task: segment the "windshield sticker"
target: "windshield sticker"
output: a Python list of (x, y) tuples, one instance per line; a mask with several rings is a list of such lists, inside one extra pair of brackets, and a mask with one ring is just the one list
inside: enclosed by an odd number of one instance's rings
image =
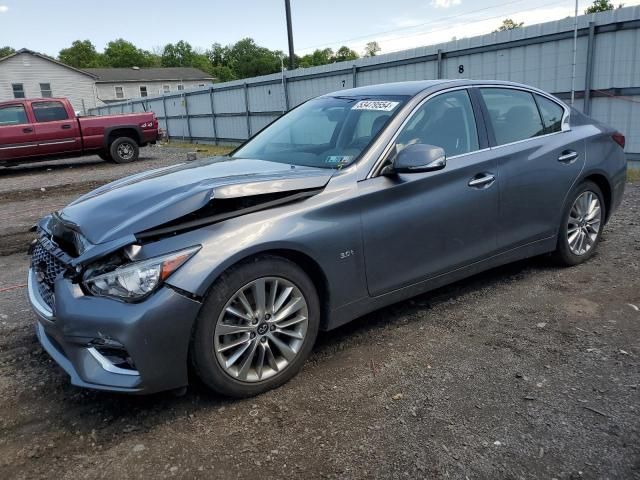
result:
[(400, 102), (392, 101), (370, 100), (364, 100), (356, 103), (351, 109), (354, 110), (384, 111), (388, 112), (393, 110)]
[(341, 156), (338, 155), (334, 156), (328, 156), (326, 160), (326, 163), (337, 164), (342, 164), (350, 162), (353, 158), (353, 156)]

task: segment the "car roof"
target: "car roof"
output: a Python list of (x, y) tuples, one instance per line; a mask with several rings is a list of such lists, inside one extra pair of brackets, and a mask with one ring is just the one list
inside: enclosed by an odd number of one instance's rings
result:
[(385, 95), (414, 96), (426, 90), (440, 89), (436, 87), (451, 86), (496, 85), (512, 86), (521, 87), (536, 91), (540, 90), (527, 85), (506, 81), (488, 80), (452, 79), (438, 79), (436, 80), (427, 80), (396, 82), (359, 87), (332, 92), (324, 95), (328, 97), (340, 95), (341, 96), (364, 96)]

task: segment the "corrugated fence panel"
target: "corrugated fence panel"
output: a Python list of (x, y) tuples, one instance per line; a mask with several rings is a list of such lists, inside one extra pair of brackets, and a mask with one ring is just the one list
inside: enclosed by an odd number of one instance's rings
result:
[(290, 107), (296, 106), (311, 98), (338, 90), (352, 87), (353, 79), (352, 72), (346, 74), (334, 75), (308, 79), (292, 81), (288, 83), (290, 103)]
[(247, 130), (247, 124), (246, 119), (243, 115), (239, 117), (220, 117), (216, 119), (217, 133), (219, 138), (228, 139), (248, 139)]
[(248, 90), (249, 102), (249, 110), (252, 112), (279, 111), (285, 110), (285, 97), (282, 84), (268, 84), (270, 85), (249, 86)]
[(212, 121), (210, 117), (197, 117), (193, 118), (190, 118), (190, 129), (191, 137), (204, 139), (207, 138), (213, 138), (213, 130)]
[(211, 105), (209, 91), (204, 91), (206, 92), (195, 94), (191, 94), (186, 97), (187, 104), (189, 115), (196, 115), (211, 114)]
[(214, 95), (216, 113), (242, 113), (246, 111), (245, 106), (244, 89), (242, 87), (231, 90), (216, 91)]
[[(203, 140), (243, 141), (248, 135), (247, 119), (250, 126), (250, 133), (254, 134), (277, 117), (273, 115), (255, 115), (261, 112), (277, 113), (316, 96), (353, 87), (355, 74), (357, 86), (400, 81), (445, 78), (458, 78), (510, 80), (531, 85), (561, 96), (565, 101), (569, 98), (572, 86), (573, 38), (573, 17), (561, 20), (463, 39), (345, 62), (285, 72), (286, 82), (280, 73), (216, 84), (212, 87), (159, 97), (140, 99), (98, 107), (89, 113), (102, 115), (135, 111), (154, 111), (170, 137)], [(640, 5), (578, 17), (578, 37), (574, 86), (576, 93), (575, 107), (581, 110), (590, 108), (592, 117), (617, 127), (628, 137), (626, 151), (640, 155), (639, 97), (640, 87)], [(592, 45), (591, 100), (585, 104), (589, 45)], [(213, 92), (215, 112), (215, 135), (211, 108), (211, 92)], [(590, 44), (590, 31), (594, 35)], [(191, 120), (186, 121), (187, 112)]]

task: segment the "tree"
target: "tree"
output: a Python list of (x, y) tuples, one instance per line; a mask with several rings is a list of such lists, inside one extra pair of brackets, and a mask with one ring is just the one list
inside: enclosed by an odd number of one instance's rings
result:
[[(605, 0), (594, 0), (592, 5), (585, 10), (585, 14), (590, 14), (607, 11), (612, 10), (615, 8), (612, 2)], [(622, 8), (625, 4), (619, 4), (617, 8)]]
[(106, 66), (117, 68), (123, 68), (136, 66), (141, 67), (160, 66), (160, 59), (155, 55), (147, 51), (138, 48), (133, 44), (123, 39), (118, 39), (108, 43), (104, 53), (104, 62)]
[(513, 30), (519, 28), (521, 28), (524, 24), (524, 22), (517, 23), (512, 20), (513, 19), (508, 18), (504, 20), (501, 26), (496, 30), (495, 29), (493, 33), (498, 32)]
[(197, 54), (189, 43), (181, 40), (174, 45), (172, 44), (168, 44), (164, 47), (161, 58), (161, 65), (164, 67), (169, 67), (192, 66), (196, 60)]
[(93, 68), (102, 66), (103, 62), (100, 54), (96, 50), (94, 45), (88, 40), (75, 40), (70, 47), (63, 49), (59, 52), (58, 59), (63, 63), (78, 68)]
[(358, 53), (351, 49), (346, 46), (341, 46), (337, 51), (335, 55), (335, 61), (338, 62), (344, 61), (355, 60), (359, 58)]
[(4, 46), (6, 47), (0, 47), (0, 58), (2, 58), (12, 54), (15, 53), (15, 49), (9, 46)]
[(372, 57), (377, 55), (377, 53), (381, 51), (381, 48), (376, 40), (371, 42), (368, 42), (365, 47), (365, 57)]

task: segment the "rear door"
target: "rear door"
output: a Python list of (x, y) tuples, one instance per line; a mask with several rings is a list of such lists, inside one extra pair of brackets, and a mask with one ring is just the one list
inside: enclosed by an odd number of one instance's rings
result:
[(15, 160), (37, 155), (37, 146), (35, 139), (34, 126), (30, 121), (26, 110), (23, 104), (19, 103), (0, 106), (0, 161)]
[(550, 98), (527, 90), (501, 87), (481, 87), (480, 96), (484, 103), (492, 149), (498, 161), (500, 200), (500, 212), (498, 220), (498, 247), (502, 251), (554, 236), (557, 230), (566, 196), (580, 173), (585, 162), (585, 141), (575, 136), (563, 125), (564, 107)]
[(82, 146), (80, 135), (79, 126), (76, 118), (69, 113), (62, 102), (54, 100), (50, 101), (37, 101), (31, 102), (31, 106), (35, 122), (35, 128), (39, 146), (38, 147), (39, 155), (45, 156), (49, 155), (53, 156), (64, 153), (75, 153), (81, 150)]

